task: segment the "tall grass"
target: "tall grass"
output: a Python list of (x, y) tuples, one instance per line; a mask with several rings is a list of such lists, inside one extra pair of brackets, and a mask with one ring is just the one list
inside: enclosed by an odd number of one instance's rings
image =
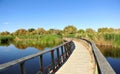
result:
[(75, 38), (75, 34), (65, 34), (64, 37), (73, 38)]
[(20, 36), (21, 35), (17, 36), (18, 38), (23, 39), (36, 39), (41, 38), (42, 35), (28, 35)]
[(106, 42), (111, 41), (114, 48), (115, 47), (119, 47), (120, 49), (120, 34), (110, 33), (105, 33), (107, 34), (103, 34), (104, 39)]
[(9, 43), (9, 42), (14, 40), (14, 36), (8, 35), (10, 36), (0, 36), (0, 44), (5, 43)]
[[(33, 47), (41, 49), (38, 47), (43, 47), (41, 48), (46, 47), (52, 47), (61, 43), (62, 43), (62, 37), (58, 35), (54, 35), (50, 34), (51, 35), (43, 35), (39, 37), (31, 39), (23, 39), (15, 41), (14, 44), (16, 47), (23, 49), (29, 47)], [(24, 46), (24, 47), (23, 48), (23, 46)]]
[(111, 57), (111, 56), (115, 58), (120, 58), (120, 48), (105, 47), (97, 46), (103, 54), (103, 55), (107, 57)]
[(88, 39), (92, 40), (96, 43), (105, 45), (103, 44), (107, 45), (105, 44), (111, 44), (113, 47), (120, 48), (120, 34), (118, 33), (95, 33), (93, 34), (89, 33), (85, 33), (83, 34), (78, 34), (77, 37), (78, 38), (82, 37)]
[(57, 35), (43, 35), (40, 39), (40, 43), (43, 44), (57, 44), (61, 42), (62, 42), (61, 36)]

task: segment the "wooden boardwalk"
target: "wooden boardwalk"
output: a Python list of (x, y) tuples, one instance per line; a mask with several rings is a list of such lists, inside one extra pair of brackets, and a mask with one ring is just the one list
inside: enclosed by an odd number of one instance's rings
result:
[(66, 62), (56, 73), (57, 74), (97, 74), (97, 69), (95, 68), (97, 68), (95, 64), (93, 55), (90, 53), (92, 52), (90, 46), (82, 41), (77, 42), (79, 41), (76, 40), (73, 40), (73, 41), (75, 44), (75, 49), (69, 58)]
[[(8, 62), (0, 65), (0, 71), (2, 71), (7, 68), (11, 68), (11, 67), (16, 65), (17, 64), (21, 65), (19, 66), (20, 68), (21, 74), (26, 74), (26, 71), (24, 65), (25, 67), (25, 62), (32, 59), (36, 57), (39, 57), (40, 63), (40, 72), (43, 74), (44, 74), (44, 71), (45, 67), (44, 69), (43, 56), (44, 54), (50, 52), (51, 54), (49, 55), (53, 58), (51, 58), (52, 62), (51, 60), (52, 63), (51, 68), (48, 64), (49, 71), (48, 74), (52, 74), (52, 73), (54, 74), (55, 71), (57, 71), (56, 74), (99, 74), (97, 73), (102, 74), (116, 74), (115, 72), (105, 58), (100, 51), (96, 46), (93, 41), (90, 41), (86, 39), (82, 38), (80, 39), (66, 39), (67, 42), (64, 43), (51, 49), (52, 50), (45, 50), (41, 52), (39, 52), (35, 54), (30, 55), (25, 57)], [(55, 58), (54, 60), (54, 55), (57, 55), (53, 53), (56, 51), (58, 52), (56, 52), (57, 54), (58, 62), (54, 62), (57, 60)], [(57, 69), (59, 68), (59, 64), (61, 68), (58, 71)], [(60, 53), (61, 50), (62, 56), (58, 53)], [(67, 58), (68, 60), (65, 63), (65, 61)], [(70, 55), (69, 59), (67, 56), (69, 56)], [(61, 65), (61, 64), (63, 64), (62, 68)], [(71, 51), (72, 53), (70, 56)]]

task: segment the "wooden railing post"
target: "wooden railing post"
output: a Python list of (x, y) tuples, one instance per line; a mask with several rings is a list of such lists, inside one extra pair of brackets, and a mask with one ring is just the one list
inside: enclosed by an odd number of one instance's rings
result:
[(71, 54), (72, 52), (75, 47), (74, 43), (72, 42), (70, 43), (71, 49)]
[(69, 46), (68, 45), (69, 43), (66, 44), (66, 45), (67, 57), (69, 57)]
[(70, 56), (70, 42), (69, 44), (68, 42), (67, 47), (68, 56)]
[(60, 58), (59, 55), (60, 57), (59, 52), (59, 48), (57, 48), (57, 62), (59, 67), (60, 65)]
[(55, 66), (54, 55), (54, 50), (52, 50), (51, 53), (52, 65), (53, 69), (52, 67), (53, 70), (53, 74), (55, 71)]
[(26, 74), (24, 64), (24, 62), (20, 63), (21, 74)]
[(61, 46), (62, 58), (62, 62), (64, 62), (64, 57), (63, 46)]
[(44, 74), (44, 70), (43, 61), (43, 55), (41, 55), (39, 56), (40, 64), (40, 74)]
[(67, 47), (65, 43), (64, 47), (65, 51), (65, 58), (66, 60), (68, 56), (67, 53)]
[(73, 47), (72, 42), (70, 42), (69, 45), (69, 52), (71, 55), (72, 51), (72, 45)]

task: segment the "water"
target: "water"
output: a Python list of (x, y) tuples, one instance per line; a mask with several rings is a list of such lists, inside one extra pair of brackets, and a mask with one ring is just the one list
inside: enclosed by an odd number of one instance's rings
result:
[[(51, 48), (45, 47), (44, 49), (40, 49), (42, 50), (32, 47), (27, 47), (23, 48), (21, 45), (22, 48), (17, 48), (15, 45), (11, 44), (7, 46), (0, 46), (0, 64), (1, 64), (14, 60), (19, 59), (17, 58), (22, 58), (22, 57), (37, 53), (38, 52), (45, 51), (43, 50), (48, 50)], [(38, 57), (35, 58), (30, 60), (29, 59), (26, 63), (25, 61), (25, 69), (27, 73), (28, 74), (36, 74), (40, 69), (40, 67), (39, 62), (40, 62)], [(0, 70), (0, 74), (21, 74), (20, 70), (20, 66), (21, 65), (17, 64), (16, 65), (1, 71)], [(47, 53), (43, 55), (43, 59), (44, 67), (45, 69), (51, 62), (51, 58), (50, 54), (52, 53)], [(56, 55), (55, 53), (55, 57), (56, 59)]]
[(106, 58), (109, 63), (117, 74), (120, 74), (120, 49), (118, 48), (106, 47), (102, 47), (98, 46), (98, 47), (103, 54)]

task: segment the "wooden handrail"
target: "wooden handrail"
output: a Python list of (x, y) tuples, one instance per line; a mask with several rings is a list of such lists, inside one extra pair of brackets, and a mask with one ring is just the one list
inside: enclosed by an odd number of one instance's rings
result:
[(115, 72), (108, 62), (102, 54), (99, 49), (98, 49), (93, 41), (90, 41), (86, 39), (80, 38), (83, 40), (84, 40), (91, 45), (93, 54), (96, 61), (96, 62), (98, 69), (99, 74), (117, 74)]
[[(36, 57), (40, 57), (40, 62), (41, 60), (40, 64), (42, 65), (43, 64), (42, 61), (43, 60), (42, 55), (44, 55), (46, 53), (51, 52), (51, 54), (54, 58), (54, 52), (53, 54), (54, 50), (57, 50), (57, 56), (59, 57), (60, 56), (59, 53), (59, 49), (57, 48), (63, 48), (65, 44), (66, 45), (69, 44), (69, 46), (67, 48), (70, 46), (71, 48), (71, 50), (70, 51), (74, 49), (74, 45), (72, 41), (67, 41), (69, 42), (66, 42), (49, 50), (46, 50), (33, 54), (19, 59), (8, 62), (0, 65), (0, 71), (4, 70), (4, 69), (8, 68), (17, 64), (20, 64), (20, 66), (22, 70), (20, 71), (22, 71), (21, 74), (25, 74), (24, 66), (24, 62), (26, 62), (26, 61)], [(62, 51), (63, 51), (63, 49), (61, 49)], [(68, 53), (67, 51), (66, 54)], [(53, 59), (53, 58), (52, 57), (52, 59)], [(64, 60), (64, 59), (63, 58), (63, 60)], [(54, 62), (54, 61), (53, 60), (53, 62)], [(59, 60), (59, 62), (60, 62), (60, 61)], [(63, 53), (63, 52), (62, 52), (62, 53)]]

